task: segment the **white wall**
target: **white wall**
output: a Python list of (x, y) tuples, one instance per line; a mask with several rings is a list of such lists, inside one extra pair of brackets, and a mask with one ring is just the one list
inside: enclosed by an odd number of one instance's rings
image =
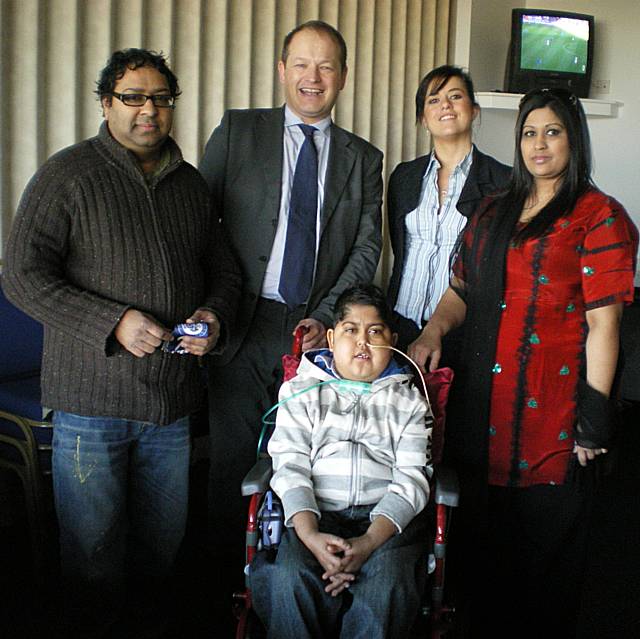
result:
[[(596, 24), (595, 66), (592, 79), (609, 79), (611, 84), (610, 94), (591, 93), (589, 97), (616, 100), (623, 104), (615, 118), (589, 117), (594, 157), (594, 179), (601, 188), (621, 201), (640, 226), (640, 46), (640, 3), (636, 0), (558, 0), (530, 1), (517, 5), (548, 9), (571, 10), (594, 15)], [(507, 53), (509, 20), (513, 0), (474, 0), (472, 13), (470, 59), (469, 66), (478, 91), (491, 90), (503, 72)], [(476, 133), (476, 141), (483, 149), (504, 161), (511, 161), (513, 152), (512, 132), (516, 114), (484, 109), (480, 126)]]
[(468, 66), (474, 82), (475, 91), (494, 91), (503, 89), (504, 75), (511, 28), (511, 9), (523, 6), (522, 0), (474, 0), (472, 8), (472, 20), (470, 50), (473, 54), (470, 58)]
[[(590, 97), (622, 102), (615, 118), (589, 117), (594, 165), (594, 180), (601, 189), (620, 200), (640, 228), (640, 45), (640, 0), (529, 0), (525, 2), (510, 0), (458, 0), (458, 4), (472, 5), (468, 65), (478, 91), (491, 90), (501, 86), (508, 46), (511, 10), (514, 6), (574, 11), (594, 15), (596, 40), (594, 54), (595, 63), (592, 80), (610, 80), (610, 94), (590, 93)], [(515, 112), (484, 109), (475, 136), (476, 143), (484, 151), (507, 163), (513, 161)], [(636, 284), (640, 286), (640, 277), (636, 277)]]

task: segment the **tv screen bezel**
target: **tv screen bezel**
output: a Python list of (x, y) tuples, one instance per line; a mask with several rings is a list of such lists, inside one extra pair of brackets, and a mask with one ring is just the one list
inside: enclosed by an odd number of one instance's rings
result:
[[(546, 9), (526, 8), (512, 8), (511, 37), (508, 65), (508, 72), (505, 84), (505, 90), (512, 93), (524, 93), (534, 88), (562, 86), (572, 91), (579, 97), (587, 98), (589, 93), (593, 68), (593, 57), (595, 34), (595, 19), (593, 15), (569, 11), (559, 11)], [(585, 73), (550, 70), (528, 69), (521, 67), (522, 53), (522, 24), (523, 16), (536, 16), (536, 15), (583, 20), (587, 22), (589, 27), (589, 38), (587, 44), (587, 61)]]

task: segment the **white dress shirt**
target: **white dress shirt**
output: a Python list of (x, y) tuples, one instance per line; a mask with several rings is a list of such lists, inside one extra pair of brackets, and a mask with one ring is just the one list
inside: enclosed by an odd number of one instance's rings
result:
[[(297, 158), (305, 138), (304, 134), (298, 124), (303, 124), (302, 120), (291, 111), (288, 106), (285, 106), (284, 141), (283, 147), (284, 151), (280, 205), (276, 232), (262, 287), (261, 296), (285, 303), (278, 290), (280, 279), (287, 233), (290, 197)], [(324, 186), (330, 146), (330, 128), (332, 123), (331, 116), (312, 124), (317, 130), (313, 136), (318, 158), (318, 206), (316, 220), (316, 261), (320, 236), (321, 214), (324, 197)]]

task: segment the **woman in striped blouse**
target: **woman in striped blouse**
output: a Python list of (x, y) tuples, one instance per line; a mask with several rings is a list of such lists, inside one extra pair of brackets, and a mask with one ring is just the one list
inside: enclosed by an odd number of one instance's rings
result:
[(510, 177), (510, 168), (479, 151), (472, 142), (472, 125), (481, 110), (475, 99), (472, 79), (461, 68), (446, 65), (433, 69), (421, 81), (416, 94), (416, 120), (430, 132), (434, 150), (429, 154), (398, 165), (391, 176), (388, 189), (388, 221), (394, 258), (394, 265), (388, 291), (388, 301), (394, 312), (394, 330), (399, 336), (398, 345), (404, 350), (416, 339), (434, 311), (449, 282), (451, 252), (460, 233), (482, 199), (502, 187)]

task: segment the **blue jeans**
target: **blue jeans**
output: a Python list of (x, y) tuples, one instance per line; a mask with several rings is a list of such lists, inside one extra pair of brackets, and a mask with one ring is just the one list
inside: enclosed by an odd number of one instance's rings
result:
[(87, 417), (58, 411), (54, 413), (53, 460), (53, 487), (60, 534), (61, 572), (66, 589), (65, 596), (69, 623), (77, 636), (103, 636), (116, 619), (124, 601), (126, 588), (132, 576), (142, 592), (130, 592), (128, 599), (140, 604), (140, 595), (154, 595), (170, 572), (185, 532), (188, 500), (190, 441), (188, 416), (166, 426), (106, 417)]
[[(314, 556), (300, 541), (292, 528), (286, 530), (274, 561), (270, 561), (264, 553), (259, 553), (251, 566), (250, 583), (255, 611), (266, 626), (269, 638), (322, 639), (339, 635), (347, 639), (405, 639), (409, 636), (419, 608), (427, 574), (427, 559), (429, 548), (426, 518), (422, 512), (402, 533), (391, 538), (370, 555), (348, 590), (335, 597), (323, 592), (326, 584), (321, 577), (324, 571)], [(360, 506), (337, 512), (323, 512), (319, 523), (320, 531), (335, 534), (345, 538), (363, 535), (370, 523), (369, 516), (372, 506)]]

